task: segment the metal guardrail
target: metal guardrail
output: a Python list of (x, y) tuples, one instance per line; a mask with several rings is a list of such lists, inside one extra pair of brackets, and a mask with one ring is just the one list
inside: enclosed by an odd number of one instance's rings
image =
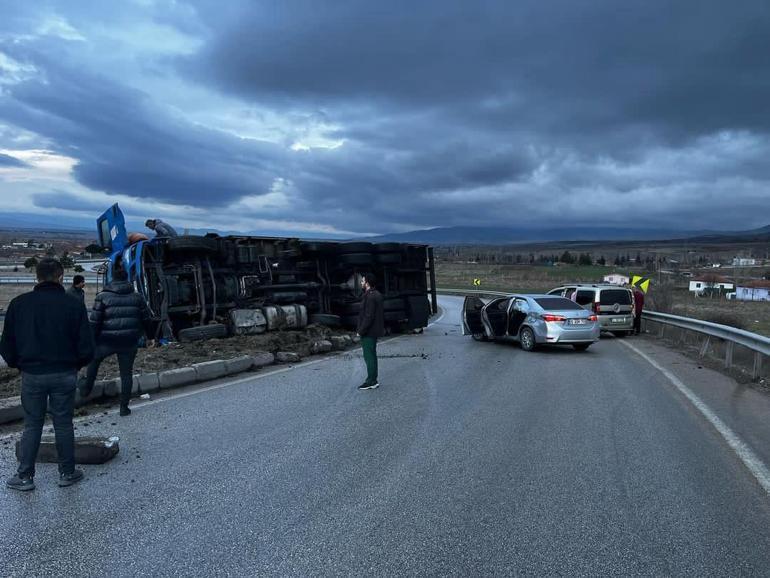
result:
[[(744, 330), (711, 322), (652, 311), (645, 311), (642, 316), (643, 320), (660, 324), (662, 327), (670, 326), (705, 335), (706, 339), (700, 348), (700, 356), (705, 357), (711, 344), (711, 338), (726, 342), (724, 364), (725, 368), (730, 368), (733, 364), (734, 346), (737, 344), (754, 352), (754, 361), (752, 375), (755, 380), (761, 376), (763, 356), (770, 356), (770, 338)], [(494, 291), (449, 289), (438, 288), (438, 294), (456, 295), (470, 295), (496, 297), (506, 296), (511, 293)]]

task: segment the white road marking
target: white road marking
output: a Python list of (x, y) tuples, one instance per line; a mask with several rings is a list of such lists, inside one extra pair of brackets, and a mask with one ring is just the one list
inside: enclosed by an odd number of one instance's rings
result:
[(707, 420), (717, 431), (753, 475), (765, 491), (770, 495), (770, 470), (742, 439), (726, 424), (691, 390), (674, 374), (662, 366), (649, 356), (633, 345), (624, 341), (619, 342), (633, 351), (662, 373), (690, 402)]
[[(332, 360), (343, 354), (361, 350), (360, 346), (358, 347), (328, 355), (321, 358), (303, 362), (257, 374), (250, 375), (230, 380), (210, 386), (200, 387), (190, 391), (183, 391), (145, 401), (135, 401), (131, 405), (132, 410), (154, 405), (232, 386), (247, 382), (260, 380), (296, 369), (302, 368)], [(87, 421), (118, 414), (119, 408), (109, 410), (78, 417), (73, 420), (74, 425)], [(17, 431), (0, 436), (0, 441), (17, 437), (21, 432)], [(441, 308), (439, 317), (429, 322), (428, 328), (437, 323), (445, 316), (445, 310)], [(407, 334), (388, 339), (382, 343), (388, 343), (411, 336)], [(184, 387), (195, 387), (193, 384)]]

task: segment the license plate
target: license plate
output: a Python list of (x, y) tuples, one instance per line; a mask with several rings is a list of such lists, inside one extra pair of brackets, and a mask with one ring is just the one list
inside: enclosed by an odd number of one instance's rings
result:
[(627, 319), (623, 318), (614, 318), (610, 321), (613, 323), (625, 323)]
[(588, 324), (588, 320), (586, 319), (571, 319), (569, 323), (571, 325), (584, 325)]

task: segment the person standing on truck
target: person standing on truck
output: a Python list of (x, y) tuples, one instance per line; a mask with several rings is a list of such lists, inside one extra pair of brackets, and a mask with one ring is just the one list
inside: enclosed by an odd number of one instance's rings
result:
[(73, 296), (79, 299), (83, 303), (85, 303), (85, 293), (84, 288), (86, 283), (84, 276), (78, 274), (73, 276), (72, 283), (71, 287), (67, 291), (68, 294)]
[[(112, 280), (96, 297), (91, 316), (91, 325), (96, 343), (96, 351), (93, 360), (88, 368), (85, 381), (81, 386), (81, 397), (86, 398), (91, 394), (102, 360), (113, 354), (117, 356), (121, 381), (120, 416), (130, 416), (129, 404), (133, 383), (133, 367), (141, 337), (145, 335), (149, 338), (152, 334), (152, 329), (149, 311), (143, 297), (134, 290), (120, 261), (114, 264)], [(148, 341), (148, 346), (152, 345), (153, 341)]]
[(362, 306), (357, 329), (357, 333), (361, 338), (363, 354), (367, 370), (367, 380), (357, 389), (364, 390), (379, 388), (378, 373), (377, 340), (384, 335), (384, 301), (382, 295), (376, 288), (376, 279), (373, 274), (368, 273), (364, 275), (363, 284), (364, 294), (362, 300)]
[(52, 416), (57, 453), (59, 458), (59, 486), (69, 486), (83, 479), (83, 472), (75, 467), (73, 418), (78, 370), (90, 362), (94, 353), (94, 345), (85, 304), (67, 295), (62, 284), (64, 272), (60, 261), (46, 257), (36, 266), (37, 284), (34, 290), (14, 298), (7, 309), (0, 345), (0, 353), (10, 368), (20, 369), (22, 378), (21, 399), (24, 415), (24, 429), (20, 444), (20, 460), (17, 475), (6, 481), (7, 488), (22, 491), (34, 490), (35, 465), (47, 410)]
[(178, 235), (174, 228), (160, 219), (149, 219), (145, 221), (145, 226), (156, 233), (156, 237), (177, 237)]
[(641, 332), (641, 322), (645, 299), (645, 296), (639, 287), (634, 286), (632, 290), (634, 299), (634, 316), (633, 333), (638, 336)]

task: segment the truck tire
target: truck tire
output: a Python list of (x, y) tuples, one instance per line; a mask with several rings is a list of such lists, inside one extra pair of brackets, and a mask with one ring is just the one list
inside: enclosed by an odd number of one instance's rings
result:
[(383, 253), (375, 254), (375, 259), (377, 263), (385, 265), (398, 265), (402, 263), (403, 259), (401, 253), (394, 253)]
[(384, 312), (384, 320), (387, 322), (396, 322), (405, 321), (408, 317), (406, 311), (402, 310), (397, 311), (388, 311)]
[(349, 243), (341, 243), (337, 245), (337, 255), (344, 255), (362, 253), (369, 253), (372, 251), (373, 247), (372, 243), (366, 242), (353, 242)]
[(303, 254), (314, 255), (329, 254), (334, 252), (336, 245), (335, 243), (321, 242), (302, 242), (300, 245), (300, 249)]
[(211, 324), (209, 325), (205, 325), (183, 329), (179, 331), (178, 336), (179, 341), (186, 342), (204, 340), (214, 338), (223, 338), (227, 336), (227, 326), (223, 324)]
[(342, 319), (340, 316), (328, 314), (314, 314), (309, 316), (309, 323), (314, 324), (321, 325), (329, 327), (340, 327), (342, 324)]
[(392, 253), (396, 252), (399, 253), (402, 251), (403, 247), (400, 243), (379, 243), (374, 245), (373, 250), (376, 253)]
[(167, 246), (170, 251), (180, 252), (185, 251), (194, 251), (210, 253), (216, 252), (218, 248), (216, 240), (208, 237), (192, 236), (181, 236), (172, 238), (167, 241)]
[(405, 304), (403, 299), (393, 298), (395, 299), (385, 299), (383, 303), (383, 309), (385, 312), (392, 311), (400, 311), (404, 310)]
[(345, 253), (347, 254), (342, 254), (337, 257), (337, 261), (341, 264), (351, 265), (358, 266), (366, 266), (372, 264), (372, 255), (369, 253)]

